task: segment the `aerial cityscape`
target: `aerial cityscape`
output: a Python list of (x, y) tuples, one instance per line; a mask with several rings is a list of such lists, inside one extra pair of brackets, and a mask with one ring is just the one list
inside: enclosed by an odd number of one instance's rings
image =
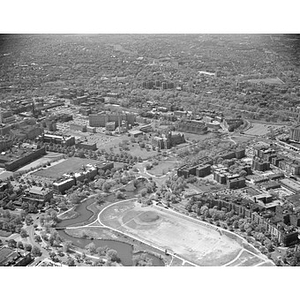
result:
[(25, 34), (2, 34), (0, 40), (0, 266), (137, 266), (200, 266), (259, 266), (300, 266), (300, 36), (295, 34)]

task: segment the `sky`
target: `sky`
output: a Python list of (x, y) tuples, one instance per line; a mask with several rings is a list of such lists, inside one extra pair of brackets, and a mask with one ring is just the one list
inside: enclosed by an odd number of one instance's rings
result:
[[(299, 6), (295, 0), (276, 1), (266, 0), (253, 0), (249, 1), (235, 0), (180, 0), (80, 0), (5, 0), (1, 4), (0, 33), (296, 33), (300, 33)], [(41, 299), (41, 297), (53, 297), (69, 299), (91, 299), (92, 294), (96, 298), (115, 299), (127, 299), (126, 295), (139, 299), (181, 299), (214, 298), (223, 299), (229, 297), (234, 299), (259, 297), (264, 299), (286, 297), (288, 290), (293, 290), (297, 282), (296, 268), (260, 268), (259, 272), (253, 269), (195, 268), (134, 269), (120, 268), (76, 268), (76, 270), (68, 268), (45, 269), (11, 268), (9, 270), (1, 268), (0, 279), (6, 278), (5, 288), (1, 290), (2, 297), (18, 294), (22, 299), (26, 294), (32, 299)], [(288, 287), (283, 287), (285, 278), (289, 278)]]
[(300, 29), (297, 0), (280, 1), (276, 0), (254, 0), (248, 1), (232, 0), (133, 0), (45, 0), (9, 0), (1, 4), (0, 32), (5, 33), (298, 33)]

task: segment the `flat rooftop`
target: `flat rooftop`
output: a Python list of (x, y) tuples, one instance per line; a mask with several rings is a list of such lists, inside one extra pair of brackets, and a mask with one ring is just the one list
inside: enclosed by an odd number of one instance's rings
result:
[(71, 157), (62, 162), (48, 168), (44, 169), (38, 171), (33, 173), (33, 174), (37, 176), (50, 178), (55, 179), (57, 179), (63, 176), (64, 174), (73, 172), (73, 173), (77, 172), (83, 167), (89, 164), (95, 165), (99, 163), (99, 161), (90, 159), (84, 159), (77, 157)]
[(298, 192), (300, 192), (300, 184), (299, 184), (296, 182), (286, 178), (279, 181), (284, 184), (288, 187), (289, 187), (294, 190)]

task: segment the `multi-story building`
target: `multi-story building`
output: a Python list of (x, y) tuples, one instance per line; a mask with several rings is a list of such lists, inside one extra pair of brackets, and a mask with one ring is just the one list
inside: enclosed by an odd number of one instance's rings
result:
[(87, 126), (85, 125), (75, 123), (71, 123), (70, 126), (70, 130), (85, 132), (87, 131)]
[(13, 141), (10, 139), (9, 138), (7, 139), (3, 138), (5, 139), (1, 139), (0, 142), (0, 152), (9, 148), (13, 145)]
[(105, 126), (105, 129), (108, 131), (114, 131), (116, 128), (116, 123), (114, 122), (107, 122)]
[(287, 189), (295, 193), (300, 193), (300, 184), (296, 181), (291, 179), (285, 178), (281, 180), (280, 181), (281, 185)]
[(238, 178), (228, 179), (227, 182), (227, 187), (230, 189), (237, 189), (242, 188), (246, 186), (245, 182), (245, 178), (239, 177)]
[(81, 149), (91, 150), (93, 151), (97, 150), (97, 144), (95, 143), (84, 142), (80, 142), (76, 144), (76, 148)]
[(159, 148), (160, 149), (169, 149), (179, 144), (185, 143), (185, 139), (183, 134), (170, 132), (166, 135), (162, 135), (161, 137), (153, 137), (152, 140), (152, 145)]
[(298, 126), (300, 125), (296, 126), (290, 129), (290, 140), (298, 142), (300, 142), (300, 126)]
[(176, 125), (176, 129), (179, 131), (188, 132), (190, 133), (203, 134), (207, 132), (207, 127), (205, 123), (201, 121), (195, 120), (187, 120), (185, 121), (179, 121)]
[(270, 168), (270, 163), (267, 161), (261, 160), (260, 158), (256, 157), (255, 157), (252, 162), (252, 168), (255, 170), (263, 172), (269, 170)]
[(105, 127), (107, 122), (115, 122), (115, 127), (119, 126), (122, 122), (123, 120), (125, 121), (132, 126), (136, 121), (136, 115), (131, 113), (114, 113), (108, 114), (100, 113), (98, 114), (90, 114), (89, 117), (89, 126), (94, 127)]
[(75, 185), (76, 181), (75, 182), (75, 178), (70, 176), (71, 177), (64, 177), (61, 179), (53, 183), (53, 188), (57, 191), (61, 193), (63, 193), (67, 190), (71, 188), (71, 187)]
[[(225, 208), (227, 212), (230, 211), (234, 211), (238, 215), (243, 218), (247, 217), (257, 224), (265, 225), (266, 231), (273, 236), (281, 243), (285, 246), (289, 246), (299, 242), (298, 235), (298, 231), (288, 229), (286, 226), (281, 226), (281, 228), (276, 224), (271, 223), (269, 219), (266, 219), (262, 216), (257, 213), (252, 211), (241, 205), (235, 203), (213, 198), (211, 199), (200, 196), (193, 196), (194, 199), (201, 202), (206, 205), (209, 205), (209, 208), (217, 207), (219, 209)], [(277, 205), (276, 209), (279, 207)]]
[(10, 111), (0, 111), (0, 123), (9, 124), (14, 123), (15, 121), (15, 116), (14, 116), (12, 111), (8, 110)]
[(197, 168), (200, 167), (208, 165), (212, 166), (213, 165), (213, 161), (211, 158), (207, 157), (203, 157), (199, 162), (199, 164), (193, 166), (189, 165), (184, 165), (182, 166), (177, 169), (177, 175), (180, 176), (184, 176), (182, 177), (187, 178), (191, 175), (197, 176)]
[(196, 176), (199, 177), (203, 177), (207, 176), (211, 174), (211, 165), (207, 164), (205, 165), (201, 165), (196, 168)]
[(53, 191), (50, 189), (42, 187), (34, 186), (32, 186), (26, 190), (23, 197), (21, 198), (25, 201), (36, 201), (41, 202), (50, 201), (53, 197)]
[(41, 147), (40, 149), (18, 149), (8, 155), (0, 155), (0, 167), (4, 168), (8, 171), (13, 171), (19, 168), (20, 168), (26, 164), (37, 159), (46, 154), (45, 147)]
[(60, 135), (44, 134), (40, 136), (39, 136), (37, 140), (42, 141), (42, 142), (51, 144), (51, 143), (55, 144), (59, 144), (65, 146), (70, 146), (75, 145), (75, 138), (74, 136)]
[(30, 253), (23, 255), (19, 252), (9, 247), (4, 247), (4, 246), (0, 248), (0, 266), (26, 266), (32, 262), (33, 260)]
[(25, 125), (23, 126), (15, 129), (11, 129), (11, 135), (14, 137), (22, 139), (30, 139), (30, 140), (34, 139), (40, 135), (44, 132), (44, 129), (37, 125)]

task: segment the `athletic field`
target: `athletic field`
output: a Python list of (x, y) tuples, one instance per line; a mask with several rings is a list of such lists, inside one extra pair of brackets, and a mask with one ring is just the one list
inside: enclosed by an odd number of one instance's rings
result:
[(238, 237), (233, 239), (226, 234), (223, 234), (219, 229), (193, 219), (170, 210), (154, 206), (142, 207), (139, 203), (135, 202), (126, 201), (119, 203), (113, 204), (102, 211), (100, 215), (100, 222), (107, 226), (129, 234), (163, 250), (167, 249), (171, 253), (175, 253), (182, 258), (197, 265), (204, 266), (243, 265), (258, 265), (268, 261), (265, 256), (253, 253), (243, 247), (242, 240)]

